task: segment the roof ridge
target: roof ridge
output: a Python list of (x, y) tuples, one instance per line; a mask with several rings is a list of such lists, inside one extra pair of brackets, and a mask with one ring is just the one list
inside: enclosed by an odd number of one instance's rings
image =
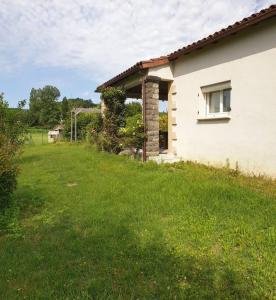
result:
[[(262, 21), (262, 17), (266, 16), (266, 14), (272, 14), (272, 16), (276, 15), (276, 4), (273, 4), (267, 8), (254, 13), (249, 16), (244, 18), (241, 20), (231, 24), (226, 27), (224, 27), (221, 29), (212, 34), (197, 41), (180, 48), (169, 54), (168, 55), (169, 60), (177, 58), (179, 55), (176, 54), (180, 54), (186, 50), (193, 50), (193, 48), (199, 45), (202, 46), (202, 43), (207, 43), (211, 40), (215, 39), (219, 39), (227, 36), (233, 34), (232, 30), (233, 31), (238, 31), (243, 29), (247, 27), (247, 25), (253, 25), (252, 22), (256, 21), (256, 23)], [(242, 27), (244, 28), (239, 28)]]

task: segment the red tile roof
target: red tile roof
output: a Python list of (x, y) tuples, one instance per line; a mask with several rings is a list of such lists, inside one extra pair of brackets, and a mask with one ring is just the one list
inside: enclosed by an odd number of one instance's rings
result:
[(272, 17), (276, 16), (276, 4), (264, 9), (259, 12), (252, 15), (225, 28), (209, 36), (191, 44), (179, 49), (168, 55), (169, 60), (177, 59), (180, 55), (187, 54), (195, 50), (200, 49), (207, 45), (218, 41), (223, 38), (233, 35), (251, 26), (259, 23)]
[(228, 37), (259, 23), (272, 17), (276, 17), (276, 3), (265, 9), (264, 9), (257, 13), (252, 14), (252, 15), (225, 28), (209, 36), (191, 44), (177, 50), (170, 54), (166, 56), (162, 56), (158, 58), (154, 58), (149, 60), (141, 61), (137, 63), (131, 67), (108, 81), (97, 87), (96, 92), (99, 92), (101, 88), (109, 86), (116, 83), (121, 80), (134, 73), (138, 71), (166, 64), (170, 61), (177, 59), (180, 55), (186, 55), (194, 51), (202, 48), (213, 43), (215, 43), (224, 38)]
[(142, 61), (138, 62), (137, 63), (121, 73), (114, 77), (108, 81), (97, 87), (96, 92), (100, 92), (101, 88), (107, 87), (121, 80), (130, 75), (131, 75), (140, 70), (142, 70), (161, 65), (163, 65), (169, 62), (168, 57), (166, 56), (162, 56), (160, 57)]

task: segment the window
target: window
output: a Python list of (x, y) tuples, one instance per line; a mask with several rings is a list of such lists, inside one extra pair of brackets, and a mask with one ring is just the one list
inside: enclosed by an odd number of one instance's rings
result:
[(218, 119), (231, 119), (230, 113), (231, 109), (231, 89), (232, 91), (231, 80), (217, 83), (209, 85), (201, 86), (201, 95), (199, 92), (198, 97), (199, 101), (198, 102), (198, 115), (197, 119), (199, 120)]
[(206, 102), (206, 111), (207, 115), (212, 114), (230, 113), (231, 109), (230, 103), (231, 101), (231, 89), (225, 89), (223, 90), (210, 92), (205, 94)]
[(226, 89), (228, 90), (223, 90), (223, 112), (230, 112), (231, 110), (230, 102), (231, 98), (231, 89)]

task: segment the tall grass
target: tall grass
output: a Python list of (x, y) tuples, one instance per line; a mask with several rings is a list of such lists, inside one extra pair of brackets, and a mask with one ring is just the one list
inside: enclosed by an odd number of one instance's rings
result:
[(256, 178), (250, 179), (237, 175), (233, 176), (224, 170), (212, 170), (199, 165), (187, 164), (172, 166), (158, 166), (152, 163), (145, 164), (122, 157), (97, 152), (84, 145), (56, 144), (26, 148), (21, 161), (21, 173), (15, 197), (20, 206), (20, 223), (16, 233), (6, 233), (0, 237), (0, 296), (5, 299), (82, 299), (275, 299), (276, 265), (276, 209), (275, 182)]

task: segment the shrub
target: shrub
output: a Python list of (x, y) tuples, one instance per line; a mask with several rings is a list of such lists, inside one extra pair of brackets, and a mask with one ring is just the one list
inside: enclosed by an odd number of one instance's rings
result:
[(7, 102), (4, 99), (3, 94), (0, 94), (0, 211), (9, 206), (10, 198), (11, 194), (16, 187), (16, 177), (18, 173), (18, 168), (15, 159), (19, 151), (20, 147), (24, 141), (24, 137), (25, 129), (24, 125), (20, 120), (20, 108), (18, 114), (10, 113)]
[(159, 130), (163, 132), (168, 132), (168, 117), (167, 113), (160, 113), (159, 116)]
[(125, 127), (121, 129), (121, 132), (123, 137), (122, 142), (124, 147), (128, 147), (132, 149), (133, 149), (134, 154), (137, 155), (139, 150), (143, 147), (144, 139), (145, 141), (144, 127), (143, 123), (142, 116), (141, 114), (137, 114), (135, 115), (127, 118), (126, 121), (126, 125)]
[(87, 125), (85, 129), (86, 131), (87, 137), (90, 142), (91, 143), (97, 145), (100, 150), (101, 150), (102, 141), (101, 140), (101, 135), (100, 133), (102, 129), (103, 125), (103, 119), (101, 114), (93, 114), (92, 117), (91, 122)]
[(103, 130), (101, 135), (102, 145), (102, 149), (106, 151), (118, 154), (122, 150), (121, 137), (120, 129), (125, 126), (125, 106), (126, 94), (124, 90), (120, 88), (114, 87), (109, 87), (102, 90), (101, 97), (104, 103), (105, 107), (104, 115), (103, 120)]
[(167, 149), (168, 147), (168, 114), (163, 112), (162, 111), (159, 115), (159, 147), (162, 149)]
[(18, 173), (18, 169), (15, 163), (14, 162), (14, 147), (9, 145), (3, 145), (3, 141), (5, 143), (7, 142), (3, 139), (3, 135), (1, 133), (0, 138), (0, 145), (1, 143), (0, 152), (0, 210), (1, 210), (7, 207), (9, 203), (10, 197), (10, 195), (16, 187), (16, 177)]
[[(77, 115), (77, 139), (79, 140), (83, 140), (89, 136), (88, 129), (88, 127), (91, 123), (91, 127), (96, 126), (97, 121), (100, 125), (101, 120), (99, 118), (99, 114), (91, 113), (82, 113)], [(68, 139), (70, 139), (71, 133), (71, 118), (67, 118), (65, 122), (64, 127), (64, 137)], [(73, 132), (75, 134), (74, 132), (75, 128), (74, 127)]]
[(142, 105), (138, 102), (131, 102), (126, 104), (126, 109), (125, 116), (126, 118), (137, 115), (138, 114), (142, 114)]

